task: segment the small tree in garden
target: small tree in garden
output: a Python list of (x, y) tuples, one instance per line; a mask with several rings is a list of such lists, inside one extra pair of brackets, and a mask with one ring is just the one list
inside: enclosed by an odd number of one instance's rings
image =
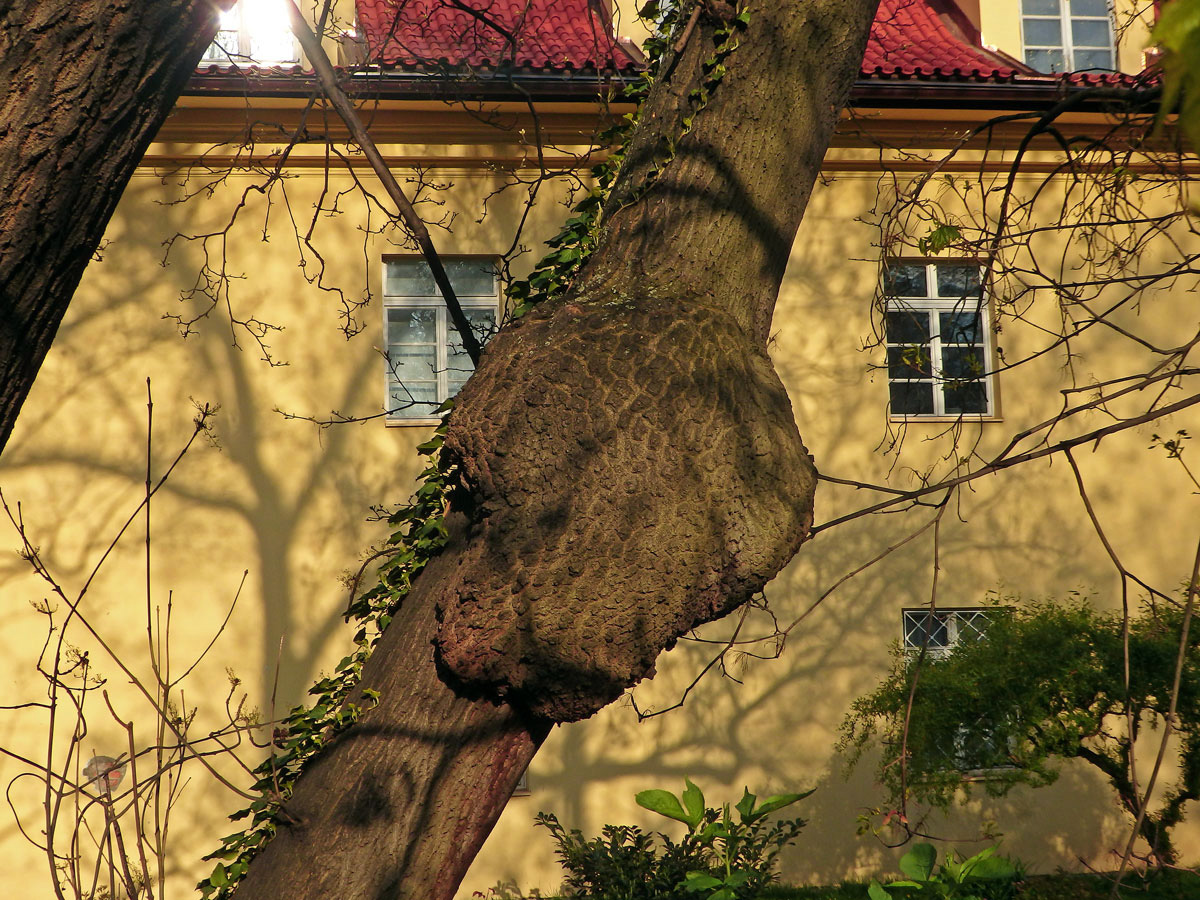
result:
[[(1120, 613), (1098, 612), (1080, 598), (1065, 602), (1039, 601), (996, 617), (980, 640), (961, 643), (944, 659), (931, 660), (927, 654), (895, 649), (893, 673), (873, 692), (857, 701), (843, 726), (842, 746), (852, 750), (852, 766), (875, 742), (882, 746), (878, 773), (897, 804), (910, 798), (942, 808), (980, 787), (992, 796), (1002, 796), (1017, 785), (1044, 786), (1056, 780), (1063, 759), (1080, 759), (1099, 769), (1112, 785), (1123, 809), (1137, 818), (1143, 788), (1134, 776), (1133, 746), (1141, 729), (1159, 727), (1170, 713), (1184, 614), (1174, 607), (1149, 607), (1126, 626)], [(1177, 859), (1169, 831), (1183, 819), (1185, 803), (1200, 796), (1200, 668), (1196, 657), (1200, 636), (1191, 630), (1179, 681), (1172, 730), (1178, 735), (1178, 779), (1164, 795), (1158, 809), (1143, 813), (1138, 829), (1154, 862), (1167, 865)]]

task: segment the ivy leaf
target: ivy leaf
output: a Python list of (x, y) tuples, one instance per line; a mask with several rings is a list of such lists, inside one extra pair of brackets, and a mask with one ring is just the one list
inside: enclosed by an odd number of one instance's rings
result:
[(927, 237), (918, 240), (918, 247), (921, 254), (936, 254), (962, 238), (959, 228), (953, 225), (940, 223), (932, 229)]

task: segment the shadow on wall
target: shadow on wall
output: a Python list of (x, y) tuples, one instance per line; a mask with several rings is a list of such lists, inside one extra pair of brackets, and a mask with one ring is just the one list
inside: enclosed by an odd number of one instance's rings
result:
[[(246, 276), (232, 287), (256, 316), (288, 327), (275, 340), (277, 354), (294, 364), (269, 368), (250, 347), (233, 347), (230, 324), (216, 312), (185, 339), (162, 315), (181, 311), (179, 297), (196, 279), (195, 253), (162, 268), (162, 239), (176, 230), (199, 228), (196, 205), (155, 206), (163, 190), (155, 179), (138, 178), (132, 184), (121, 205), (152, 214), (115, 216), (105, 261), (91, 266), (0, 463), (0, 480), (9, 499), (22, 500), (26, 519), (51, 569), (76, 586), (143, 495), (146, 469), (146, 377), (152, 380), (155, 419), (152, 471), (160, 476), (192, 430), (194, 403), (219, 405), (210, 443), (198, 442), (154, 504), (154, 569), (157, 597), (175, 590), (180, 635), (195, 628), (207, 635), (233, 595), (244, 568), (251, 573), (230, 633), (218, 644), (213, 657), (231, 661), (265, 711), (273, 691), (280, 712), (299, 701), (320, 664), (335, 661), (347, 591), (337, 582), (384, 529), (366, 522), (370, 505), (405, 499), (418, 466), (411, 447), (421, 436), (385, 431), (381, 423), (318, 430), (308, 422), (284, 420), (276, 408), (307, 414), (343, 410), (376, 413), (382, 399), (382, 366), (370, 332), (347, 344), (336, 328), (336, 302), (305, 283), (294, 261), (250, 247), (230, 248), (230, 269)], [(143, 579), (140, 537), (124, 543), (93, 592), (94, 604), (121, 606)], [(0, 564), (0, 579), (23, 575), (25, 563), (11, 556)], [(343, 251), (362, 266), (362, 236), (350, 235)], [(123, 233), (124, 223), (153, 219)]]

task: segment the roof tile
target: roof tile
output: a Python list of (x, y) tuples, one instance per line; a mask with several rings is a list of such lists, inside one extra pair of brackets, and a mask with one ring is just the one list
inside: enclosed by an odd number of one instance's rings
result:
[(439, 64), (497, 67), (507, 65), (543, 70), (598, 69), (630, 70), (639, 64), (640, 55), (613, 36), (611, 24), (596, 0), (355, 0), (369, 61), (406, 67)]
[(863, 61), (862, 74), (867, 77), (884, 78), (917, 78), (960, 81), (1007, 81), (1032, 71), (1007, 55), (982, 47), (970, 24), (951, 3), (940, 0), (881, 0)]

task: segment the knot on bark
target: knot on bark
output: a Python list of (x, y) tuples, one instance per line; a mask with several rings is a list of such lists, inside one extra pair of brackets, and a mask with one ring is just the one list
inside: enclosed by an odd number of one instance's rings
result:
[(578, 302), (539, 309), (494, 339), (453, 414), (444, 448), (460, 466), (462, 483), (454, 504), (467, 515), (455, 572), (439, 593), (437, 650), (447, 677), (558, 722), (586, 718), (653, 671), (657, 656), (691, 628), (724, 615), (750, 598), (791, 558), (811, 527), (815, 469), (793, 421), (790, 402), (766, 354), (724, 311), (676, 300), (635, 300), (607, 304)]

